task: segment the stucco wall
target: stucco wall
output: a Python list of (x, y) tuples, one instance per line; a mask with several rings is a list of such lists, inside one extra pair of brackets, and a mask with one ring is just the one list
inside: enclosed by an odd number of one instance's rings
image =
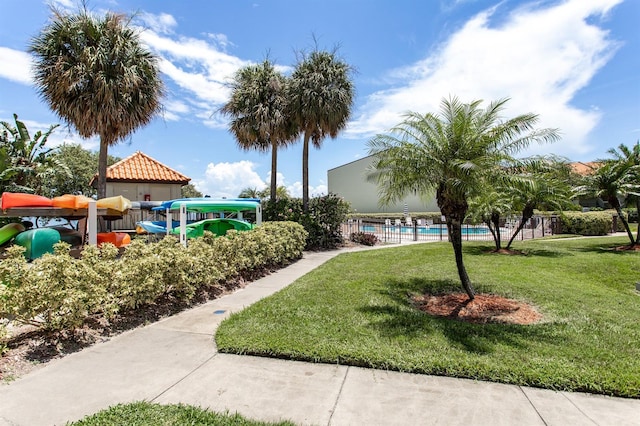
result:
[(366, 180), (367, 169), (371, 164), (373, 160), (373, 156), (369, 156), (344, 165), (328, 170), (328, 191), (342, 197), (349, 202), (354, 210), (360, 213), (378, 213), (382, 212), (399, 213), (403, 212), (404, 204), (407, 204), (409, 212), (435, 212), (439, 211), (434, 196), (427, 202), (422, 201), (419, 197), (414, 195), (408, 196), (401, 202), (383, 207), (379, 205), (379, 201), (377, 184)]
[(141, 183), (107, 182), (107, 189), (106, 193), (108, 197), (113, 196), (121, 195), (132, 201), (145, 201), (145, 194), (150, 196), (149, 201), (164, 201), (174, 199), (181, 198), (181, 184), (163, 184)]

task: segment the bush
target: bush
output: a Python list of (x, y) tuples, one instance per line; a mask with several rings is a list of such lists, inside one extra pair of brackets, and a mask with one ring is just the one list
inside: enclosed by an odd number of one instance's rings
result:
[(373, 246), (379, 242), (378, 238), (373, 234), (362, 232), (353, 232), (350, 236), (350, 241), (355, 243), (369, 246)]
[(148, 244), (137, 238), (126, 249), (119, 260), (118, 249), (111, 244), (84, 247), (81, 259), (73, 259), (69, 254), (69, 246), (64, 243), (56, 244), (54, 254), (47, 254), (29, 264), (23, 256), (24, 247), (16, 246), (7, 249), (7, 258), (0, 262), (0, 317), (38, 326), (48, 330), (72, 329), (81, 325), (88, 315), (100, 314), (109, 319), (121, 311), (154, 303), (161, 297), (168, 295), (180, 301), (190, 302), (199, 290), (214, 287), (227, 287), (239, 277), (250, 276), (264, 268), (281, 265), (302, 256), (307, 234), (301, 225), (289, 222), (267, 223), (250, 231), (232, 232), (226, 237), (215, 237), (210, 232), (202, 238), (191, 240), (185, 249), (175, 237), (169, 236), (157, 243)]
[(610, 234), (612, 227), (612, 215), (607, 212), (566, 212), (561, 216), (562, 226), (562, 233), (569, 234), (574, 234), (586, 236), (600, 236)]
[(342, 244), (344, 240), (341, 231), (341, 226), (346, 220), (350, 208), (348, 203), (334, 194), (324, 196), (314, 197), (309, 200), (309, 212), (305, 215), (302, 208), (302, 200), (293, 198), (279, 199), (274, 202), (266, 201), (263, 206), (263, 212), (266, 220), (277, 221), (293, 221), (302, 225), (307, 232), (306, 249), (311, 250), (325, 250), (334, 249)]

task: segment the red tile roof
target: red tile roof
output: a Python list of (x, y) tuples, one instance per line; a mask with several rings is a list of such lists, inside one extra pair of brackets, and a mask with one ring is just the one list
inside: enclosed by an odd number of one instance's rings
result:
[(579, 175), (584, 176), (592, 174), (596, 170), (600, 167), (601, 163), (599, 162), (574, 162), (570, 164), (573, 172)]
[[(108, 182), (134, 182), (155, 183), (188, 184), (191, 179), (184, 175), (141, 152), (138, 151), (130, 156), (112, 165), (107, 168), (106, 178)], [(96, 179), (97, 175), (93, 178)]]

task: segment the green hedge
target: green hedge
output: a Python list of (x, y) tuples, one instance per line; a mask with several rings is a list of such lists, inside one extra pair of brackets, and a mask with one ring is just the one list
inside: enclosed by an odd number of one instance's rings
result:
[(612, 227), (612, 216), (611, 212), (603, 211), (597, 212), (566, 212), (561, 216), (562, 226), (562, 233), (569, 234), (573, 234), (587, 236), (600, 236), (610, 234)]
[(120, 312), (154, 302), (167, 294), (183, 303), (192, 300), (198, 291), (216, 288), (225, 289), (235, 286), (239, 278), (249, 278), (266, 268), (283, 265), (302, 256), (307, 234), (301, 225), (290, 222), (266, 222), (252, 231), (227, 233), (227, 237), (214, 237), (210, 232), (201, 238), (190, 240), (186, 249), (173, 237), (168, 237), (157, 243), (147, 244), (143, 239), (134, 239), (121, 256), (115, 246), (107, 243), (100, 248), (93, 246), (85, 247), (80, 260), (69, 256), (69, 246), (64, 243), (57, 244), (54, 251), (28, 264), (23, 255), (23, 248), (18, 246), (7, 249), (7, 258), (0, 262), (0, 318), (36, 325), (48, 330), (72, 329), (81, 325), (89, 315), (102, 315), (108, 319)]

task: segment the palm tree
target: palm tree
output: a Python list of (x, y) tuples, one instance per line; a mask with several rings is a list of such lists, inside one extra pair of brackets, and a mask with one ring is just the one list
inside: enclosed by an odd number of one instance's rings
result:
[(370, 153), (376, 157), (370, 179), (377, 181), (380, 191), (380, 204), (389, 204), (402, 199), (407, 194), (413, 192), (427, 198), (435, 189), (437, 203), (446, 220), (449, 236), (453, 247), (458, 274), (463, 288), (471, 300), (475, 297), (475, 291), (463, 263), (462, 240), (462, 224), (468, 212), (469, 200), (479, 192), (483, 185), (491, 183), (486, 178), (497, 175), (496, 171), (513, 160), (512, 156), (532, 142), (551, 142), (559, 138), (555, 129), (533, 130), (539, 116), (532, 114), (524, 114), (502, 122), (499, 115), (508, 99), (499, 100), (489, 104), (486, 109), (480, 109), (480, 100), (465, 104), (454, 98), (442, 100), (440, 114), (408, 112), (401, 123), (391, 129), (391, 133), (378, 135), (369, 141)]
[(587, 195), (606, 200), (616, 211), (618, 215), (618, 219), (622, 221), (625, 230), (630, 240), (631, 247), (635, 244), (635, 239), (623, 212), (619, 197), (625, 197), (637, 188), (637, 184), (629, 184), (629, 168), (626, 163), (622, 163), (612, 160), (607, 160), (592, 174), (584, 177), (583, 185), (577, 188), (577, 192), (581, 195)]
[(292, 75), (289, 98), (291, 102), (292, 113), (299, 129), (304, 134), (303, 145), (303, 176), (302, 180), (303, 194), (303, 212), (308, 213), (309, 189), (309, 142), (319, 149), (324, 139), (328, 136), (335, 139), (340, 131), (345, 128), (351, 113), (351, 109), (354, 98), (354, 86), (350, 78), (352, 68), (345, 62), (339, 59), (335, 51), (331, 52), (314, 50), (310, 55), (303, 55)]
[(561, 210), (566, 206), (571, 203), (572, 193), (569, 183), (566, 179), (566, 165), (556, 158), (548, 157), (546, 158), (532, 158), (522, 163), (517, 174), (510, 181), (510, 185), (505, 188), (505, 192), (510, 196), (513, 206), (520, 210), (521, 219), (516, 229), (505, 248), (509, 250), (517, 235), (521, 232), (525, 225), (533, 216), (535, 209), (556, 210)]
[(149, 123), (161, 108), (160, 101), (164, 88), (159, 72), (158, 58), (144, 47), (137, 31), (130, 26), (130, 21), (126, 16), (109, 12), (100, 17), (92, 15), (85, 8), (73, 15), (52, 8), (52, 19), (30, 43), (29, 50), (35, 57), (34, 67), (36, 87), (41, 97), (62, 120), (76, 128), (80, 135), (87, 138), (97, 134), (100, 138), (100, 146), (98, 166), (98, 197), (103, 198), (106, 193), (106, 175), (108, 147), (122, 140), (140, 127)]
[(286, 96), (287, 79), (275, 69), (274, 65), (268, 60), (264, 60), (262, 64), (246, 66), (236, 72), (232, 86), (232, 95), (228, 102), (221, 108), (221, 112), (231, 117), (230, 130), (235, 136), (239, 146), (245, 150), (271, 151), (271, 200), (275, 202), (277, 195), (277, 152), (279, 147), (285, 146), (295, 140), (297, 136), (297, 131), (290, 117), (288, 109), (288, 100)]
[[(631, 202), (635, 201), (636, 213), (640, 212), (640, 141), (638, 141), (630, 148), (623, 144), (619, 145), (618, 149), (612, 148), (608, 152), (620, 166), (626, 169), (625, 175), (623, 179), (623, 183), (627, 190), (627, 202)], [(635, 245), (640, 245), (640, 226), (638, 226), (637, 234), (635, 240)]]
[(502, 247), (500, 227), (500, 223), (502, 218), (513, 210), (511, 201), (501, 188), (496, 188), (489, 186), (483, 186), (482, 191), (477, 195), (472, 198), (469, 202), (469, 216), (476, 221), (480, 221), (486, 224), (492, 235), (495, 246), (495, 251), (500, 251)]

